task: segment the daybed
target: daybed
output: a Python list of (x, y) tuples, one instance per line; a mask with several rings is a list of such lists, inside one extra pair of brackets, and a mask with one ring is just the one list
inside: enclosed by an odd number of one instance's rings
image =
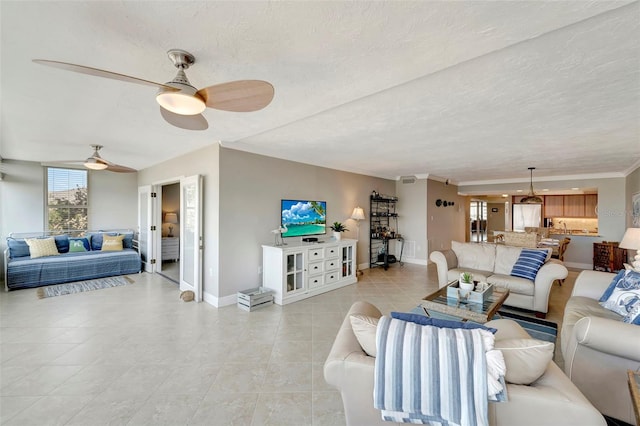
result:
[[(489, 403), (489, 424), (510, 426), (515, 425), (523, 426), (568, 425), (593, 426), (606, 424), (605, 420), (553, 361), (549, 361), (547, 367), (539, 378), (529, 385), (507, 383), (508, 402)], [(347, 426), (368, 426), (396, 424), (382, 420), (380, 411), (374, 408), (374, 368), (376, 358), (367, 355), (360, 344), (353, 330), (350, 320), (350, 315), (362, 315), (375, 318), (382, 317), (380, 312), (374, 305), (361, 301), (353, 304), (342, 324), (324, 366), (324, 376), (327, 383), (339, 390), (342, 397)], [(529, 335), (515, 321), (504, 319), (487, 322), (485, 326), (497, 328), (496, 343), (510, 339), (530, 339)]]
[(631, 424), (635, 421), (627, 380), (627, 370), (640, 370), (640, 325), (623, 322), (623, 316), (603, 307), (598, 301), (617, 275), (610, 273), (595, 271), (582, 271), (577, 278), (571, 295), (565, 307), (561, 333), (561, 347), (564, 360), (564, 370), (573, 383), (577, 386), (596, 408), (604, 414)]
[[(461, 272), (471, 272), (475, 281), (484, 281), (497, 286), (510, 289), (510, 293), (504, 305), (520, 308), (536, 312), (538, 316), (545, 317), (548, 310), (548, 300), (551, 287), (554, 281), (563, 279), (567, 277), (568, 271), (562, 262), (551, 258), (551, 249), (527, 249), (500, 244), (463, 243), (452, 241), (452, 249), (441, 252), (437, 250), (431, 253), (430, 258), (437, 266), (439, 287), (443, 287), (453, 280), (457, 280)], [(519, 260), (523, 250), (544, 250), (547, 254), (542, 265), (534, 275), (532, 279), (514, 275), (514, 266)]]
[[(36, 238), (42, 241), (50, 237), (42, 233), (36, 234), (12, 234), (7, 239), (7, 248), (4, 253), (4, 263), (5, 289), (32, 288), (55, 284), (141, 272), (141, 257), (134, 247), (132, 230), (117, 230), (115, 231), (106, 231), (86, 232), (83, 240), (65, 235), (53, 236), (55, 244), (51, 253), (45, 251), (43, 256), (33, 256), (34, 249), (29, 247), (27, 241)], [(103, 243), (105, 235), (109, 236), (108, 241), (116, 244), (115, 248), (110, 246), (111, 250), (103, 250)], [(121, 247), (117, 247), (118, 241)]]

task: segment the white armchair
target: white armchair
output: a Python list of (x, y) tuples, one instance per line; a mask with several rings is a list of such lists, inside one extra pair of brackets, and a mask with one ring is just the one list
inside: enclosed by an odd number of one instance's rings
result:
[(635, 420), (627, 382), (627, 370), (640, 370), (640, 326), (622, 322), (622, 316), (603, 308), (598, 301), (616, 274), (594, 271), (582, 271), (577, 279), (571, 296), (565, 307), (561, 336), (561, 347), (564, 360), (564, 369), (566, 374), (599, 411), (608, 416), (633, 424)]

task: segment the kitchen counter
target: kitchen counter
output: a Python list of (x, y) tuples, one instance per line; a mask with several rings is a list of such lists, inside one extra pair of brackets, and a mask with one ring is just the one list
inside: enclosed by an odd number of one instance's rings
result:
[(557, 231), (550, 231), (549, 235), (561, 236), (563, 237), (566, 236), (570, 238), (572, 236), (598, 237), (601, 237), (601, 235), (595, 232), (591, 232), (573, 231), (568, 230), (566, 234), (563, 230), (559, 230)]

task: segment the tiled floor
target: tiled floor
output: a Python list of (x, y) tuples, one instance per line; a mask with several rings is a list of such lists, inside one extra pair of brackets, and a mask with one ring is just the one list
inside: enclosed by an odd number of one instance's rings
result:
[[(357, 284), (283, 307), (276, 305), (249, 313), (232, 306), (217, 309), (207, 304), (185, 303), (178, 299), (178, 287), (161, 276), (146, 274), (134, 275), (135, 284), (126, 286), (38, 300), (34, 289), (0, 293), (0, 424), (5, 425), (196, 425), (343, 425), (344, 419), (340, 395), (324, 382), (322, 367), (338, 328), (353, 301), (368, 299), (386, 313), (392, 310), (406, 311), (415, 307), (423, 296), (437, 288), (437, 277), (434, 264), (427, 267), (407, 264), (403, 267), (395, 265), (387, 271), (381, 269), (367, 270)], [(570, 281), (561, 288), (554, 284), (549, 320), (558, 322), (571, 286)]]

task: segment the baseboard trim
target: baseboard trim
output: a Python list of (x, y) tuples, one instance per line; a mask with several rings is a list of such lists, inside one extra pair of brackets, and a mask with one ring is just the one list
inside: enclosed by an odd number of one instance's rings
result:
[(403, 264), (404, 263), (407, 263), (419, 265), (426, 266), (429, 264), (427, 260), (421, 259), (410, 258), (408, 259), (402, 259)]
[(564, 265), (567, 267), (585, 270), (592, 270), (593, 268), (593, 264), (580, 263), (568, 262), (564, 262)]
[(219, 298), (204, 292), (203, 297), (203, 301), (217, 308), (236, 304), (237, 300), (237, 295), (232, 295)]

